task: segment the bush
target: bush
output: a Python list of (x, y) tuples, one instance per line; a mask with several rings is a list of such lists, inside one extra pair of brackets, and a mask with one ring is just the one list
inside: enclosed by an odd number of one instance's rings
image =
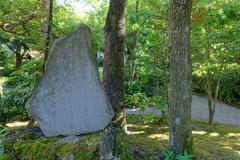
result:
[(42, 61), (31, 61), (25, 65), (20, 69), (10, 74), (9, 78), (8, 79), (5, 83), (11, 87), (11, 88), (15, 88), (6, 93), (1, 97), (0, 116), (0, 122), (2, 123), (6, 123), (7, 121), (18, 120), (26, 119), (27, 118), (27, 114), (25, 110), (25, 104), (27, 101), (31, 96), (36, 85), (39, 81), (41, 76), (42, 65)]
[[(240, 105), (240, 66), (238, 65), (231, 65), (233, 66), (228, 66), (224, 72), (221, 75), (217, 74), (213, 75), (213, 87), (215, 88), (219, 76), (221, 76), (221, 81), (220, 86), (218, 99), (228, 103), (232, 103)], [(196, 71), (193, 74), (193, 81), (194, 91), (202, 93), (206, 93), (206, 79), (207, 79), (205, 74), (201, 74), (200, 72)]]
[(4, 51), (3, 52), (0, 48), (0, 67), (1, 65), (0, 70), (0, 76), (7, 76), (14, 71), (14, 66), (11, 64), (13, 63), (11, 59), (12, 58), (9, 58), (7, 53)]

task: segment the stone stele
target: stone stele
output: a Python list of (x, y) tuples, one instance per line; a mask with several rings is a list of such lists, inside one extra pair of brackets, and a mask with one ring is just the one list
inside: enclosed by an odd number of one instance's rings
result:
[(43, 77), (39, 85), (26, 105), (26, 108), (31, 117), (33, 117), (38, 123), (45, 136), (49, 137), (61, 135), (78, 135), (98, 131), (107, 126), (114, 114), (114, 113), (101, 84), (98, 71), (96, 65), (96, 60), (91, 49), (91, 42), (90, 38), (91, 34), (89, 27), (85, 25), (81, 25), (80, 27), (65, 37), (56, 41), (51, 49), (45, 68)]

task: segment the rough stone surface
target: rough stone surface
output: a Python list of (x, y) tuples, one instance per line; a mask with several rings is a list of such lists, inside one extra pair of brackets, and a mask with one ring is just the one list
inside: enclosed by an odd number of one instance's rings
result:
[(100, 130), (107, 126), (114, 113), (108, 101), (100, 81), (95, 58), (91, 51), (90, 30), (86, 25), (81, 25), (79, 28), (65, 37), (56, 41), (51, 49), (49, 57), (45, 67), (45, 71), (42, 80), (32, 97), (29, 101), (26, 106), (28, 112), (38, 123), (45, 136), (50, 137), (60, 135), (76, 135), (88, 133)]

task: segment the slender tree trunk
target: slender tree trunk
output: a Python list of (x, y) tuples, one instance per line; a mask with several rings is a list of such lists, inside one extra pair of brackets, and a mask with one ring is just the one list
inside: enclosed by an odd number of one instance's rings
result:
[(215, 109), (214, 99), (212, 95), (212, 76), (210, 71), (208, 71), (207, 76), (207, 89), (208, 101), (209, 117), (208, 123), (211, 124), (213, 121), (213, 119), (215, 111), (214, 107)]
[(213, 121), (215, 113), (216, 108), (215, 103), (217, 99), (219, 92), (220, 85), (221, 79), (221, 77), (220, 77), (217, 82), (215, 90), (214, 96), (213, 98), (212, 88), (212, 84), (211, 79), (208, 78), (208, 87), (207, 91), (208, 95), (208, 101), (209, 115), (209, 119), (208, 123), (211, 124), (213, 123)]
[(105, 52), (104, 63), (104, 75), (103, 79), (105, 91), (116, 114), (113, 120), (113, 124), (118, 127), (124, 129), (125, 125), (124, 103), (123, 86), (123, 80), (124, 68), (123, 70), (124, 62), (124, 54), (125, 50), (124, 46), (125, 28), (125, 11), (127, 3), (127, 0), (110, 0), (109, 8), (105, 25), (104, 30), (104, 48)]
[(53, 11), (53, 0), (49, 0), (49, 5), (48, 9), (49, 7), (48, 20), (47, 34), (45, 48), (44, 58), (44, 62), (46, 62), (48, 57), (50, 44), (52, 35), (52, 27)]
[(192, 4), (192, 0), (170, 0), (169, 17), (169, 22), (170, 56), (170, 78), (169, 101), (169, 117), (170, 139), (170, 149), (176, 153), (182, 153), (185, 149), (188, 153), (192, 153), (192, 138), (191, 115), (192, 86), (192, 69), (190, 49), (190, 21)]
[[(207, 89), (208, 103), (209, 116), (208, 121), (209, 124), (212, 124), (213, 122), (215, 111), (215, 102), (217, 97), (216, 96), (219, 93), (215, 93), (215, 97), (213, 95), (212, 78), (212, 70), (213, 69), (209, 68), (207, 70)], [(206, 53), (207, 58), (206, 56), (207, 59), (205, 60), (209, 61), (211, 56), (212, 50), (211, 44), (208, 38), (207, 41), (207, 48)], [(208, 34), (212, 33), (211, 32), (211, 29), (209, 23), (208, 26), (206, 28)], [(218, 92), (217, 88), (219, 87), (217, 87), (216, 86), (216, 91)], [(218, 86), (218, 82), (217, 85)], [(209, 10), (210, 12), (210, 9)], [(219, 83), (220, 85), (220, 82)]]
[(16, 58), (15, 67), (17, 71), (21, 66), (22, 64), (22, 60), (23, 58), (20, 52), (16, 51), (18, 52), (15, 52)]
[(21, 67), (22, 63), (23, 55), (21, 54), (22, 44), (22, 43), (18, 41), (17, 43), (16, 41), (16, 46), (15, 57), (16, 55), (15, 66), (16, 70), (17, 70)]

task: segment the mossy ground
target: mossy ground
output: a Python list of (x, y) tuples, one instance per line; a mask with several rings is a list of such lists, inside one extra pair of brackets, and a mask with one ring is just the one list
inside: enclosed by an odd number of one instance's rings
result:
[(97, 149), (101, 139), (102, 135), (101, 132), (97, 133), (81, 136), (80, 142), (76, 143), (77, 144), (61, 143), (55, 143), (62, 137), (44, 138), (37, 138), (36, 135), (32, 134), (25, 134), (27, 135), (17, 137), (15, 143), (11, 145), (8, 144), (4, 146), (4, 149), (8, 152), (0, 156), (0, 160), (11, 160), (15, 158), (21, 160), (60, 160), (65, 158), (73, 154), (74, 160), (93, 160), (97, 159), (98, 153)]
[[(233, 126), (224, 125), (220, 124), (214, 124), (210, 125), (205, 122), (199, 121), (193, 121), (193, 128), (194, 148), (194, 152), (196, 159), (217, 160), (240, 160), (240, 129)], [(139, 118), (135, 117), (128, 117), (127, 121), (128, 123), (128, 134), (126, 135), (124, 140), (128, 147), (130, 146), (139, 147), (147, 152), (153, 152), (166, 150), (168, 149), (169, 137), (167, 122), (165, 121), (154, 123), (144, 124)]]
[[(9, 153), (0, 156), (0, 160), (11, 160), (16, 157), (21, 160), (37, 160), (46, 159), (51, 160), (63, 158), (73, 154), (76, 160), (97, 160), (98, 158), (97, 149), (103, 134), (100, 131), (99, 133), (91, 134), (83, 136), (79, 143), (73, 144), (56, 144), (55, 142), (62, 137), (46, 138), (42, 138), (38, 139), (34, 136), (30, 134), (25, 136), (17, 137), (17, 142), (12, 145), (8, 146)], [(203, 160), (240, 160), (240, 129), (236, 127), (219, 124), (214, 124), (210, 125), (205, 122), (197, 121), (193, 121), (194, 152), (196, 159)], [(129, 148), (137, 148), (143, 153), (140, 156), (133, 153), (134, 159), (139, 160), (150, 160), (152, 157), (152, 153), (160, 153), (165, 150), (167, 150), (169, 141), (168, 138), (168, 127), (166, 121), (151, 123), (145, 123), (138, 117), (127, 117), (127, 122), (128, 132), (123, 138), (124, 148), (129, 150)], [(14, 127), (10, 130), (13, 132), (19, 129)]]

